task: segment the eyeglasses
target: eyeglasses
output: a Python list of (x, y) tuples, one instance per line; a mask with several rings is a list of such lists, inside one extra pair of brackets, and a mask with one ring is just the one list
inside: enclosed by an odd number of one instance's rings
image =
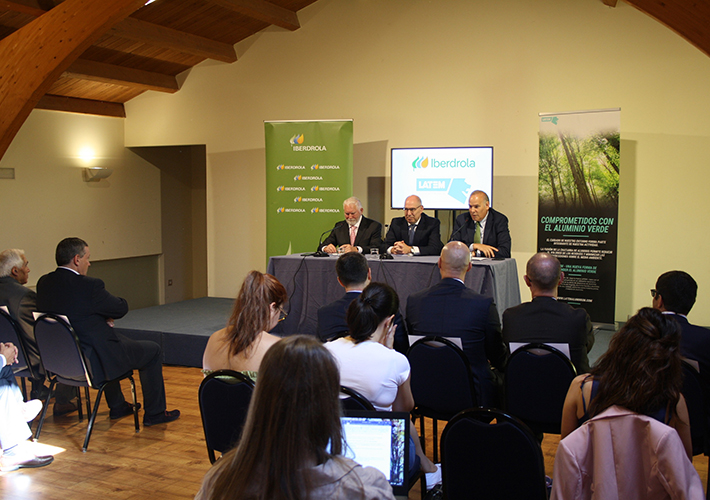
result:
[(279, 317), (278, 322), (284, 321), (288, 315), (288, 313), (284, 311), (282, 307), (280, 305), (279, 310)]
[(659, 295), (658, 291), (655, 289), (650, 289), (651, 296), (654, 298), (658, 295)]
[(420, 204), (419, 206), (412, 208), (406, 208), (405, 206), (404, 210), (403, 208), (404, 212), (414, 212), (420, 208), (421, 206)]

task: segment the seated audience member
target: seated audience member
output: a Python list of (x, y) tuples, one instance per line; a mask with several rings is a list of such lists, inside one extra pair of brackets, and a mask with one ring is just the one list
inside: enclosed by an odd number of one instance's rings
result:
[(502, 340), (499, 316), (493, 299), (479, 294), (466, 287), (464, 281), (466, 274), (471, 268), (471, 254), (464, 243), (453, 241), (445, 245), (438, 262), (441, 277), (441, 281), (433, 286), (413, 294), (408, 297), (405, 317), (408, 331), (412, 335), (424, 336), (435, 335), (446, 337), (457, 337), (461, 339), (464, 352), (468, 357), (474, 376), (474, 382), (479, 404), (485, 407), (497, 407), (498, 391), (502, 385), (499, 374), (493, 371), (492, 366), (502, 372), (506, 363), (508, 351)]
[(453, 229), (449, 241), (460, 241), (466, 244), (474, 255), (478, 257), (492, 257), (511, 258), (511, 239), (508, 227), (508, 220), (506, 216), (490, 207), (488, 195), (484, 191), (476, 190), (469, 197), (469, 212), (461, 214), (455, 219)]
[(687, 316), (695, 303), (697, 292), (697, 283), (688, 273), (681, 271), (670, 271), (663, 274), (657, 279), (656, 288), (652, 292), (654, 308), (672, 317), (679, 323), (681, 328), (680, 349), (683, 356), (698, 362), (700, 375), (705, 384), (706, 390), (710, 388), (710, 330), (689, 323)]
[(203, 373), (224, 369), (228, 369), (242, 372), (255, 379), (264, 355), (280, 338), (269, 333), (285, 315), (282, 308), (287, 299), (287, 292), (281, 283), (271, 275), (254, 270), (247, 275), (236, 298), (232, 314), (226, 327), (211, 335), (203, 356)]
[[(395, 291), (384, 283), (371, 283), (363, 291), (348, 307), (347, 316), (349, 335), (324, 345), (333, 354), (339, 366), (340, 384), (356, 391), (369, 400), (377, 410), (386, 411), (410, 412), (415, 405), (410, 386), (410, 367), (407, 358), (393, 349), (395, 329), (394, 314), (398, 309), (399, 300)], [(419, 459), (421, 470), (427, 473), (427, 488), (430, 489), (441, 481), (440, 469), (426, 457), (421, 447), (420, 441), (414, 426), (409, 426), (416, 455)]]
[(404, 216), (392, 219), (384, 242), (380, 251), (395, 255), (439, 255), (443, 246), (440, 235), (440, 221), (423, 213), (424, 208), (420, 198), (414, 194), (405, 199)]
[(557, 301), (558, 286), (562, 283), (564, 276), (558, 259), (550, 254), (541, 252), (536, 254), (528, 261), (524, 280), (531, 292), (532, 301), (509, 308), (503, 313), (503, 339), (509, 346), (511, 342), (530, 343), (563, 343), (569, 345), (570, 358), (579, 374), (590, 372), (588, 353), (592, 348), (594, 343), (594, 334), (590, 317), (584, 309), (572, 307), (562, 302)]
[[(346, 312), (349, 305), (371, 281), (371, 272), (366, 258), (358, 253), (352, 252), (341, 255), (336, 262), (335, 268), (338, 281), (345, 289), (346, 293), (343, 297), (318, 309), (317, 314), (317, 336), (321, 341), (326, 342), (347, 335), (348, 327), (346, 319)], [(401, 315), (398, 311), (395, 315), (395, 322), (397, 329), (395, 333), (394, 348), (405, 355), (409, 346), (408, 339)]]
[(561, 428), (561, 435), (563, 439), (589, 419), (600, 414), (612, 406), (617, 406), (655, 419), (676, 429), (688, 457), (692, 460), (692, 447), (688, 413), (685, 401), (681, 393), (682, 383), (681, 356), (679, 347), (680, 327), (674, 319), (651, 308), (642, 308), (612, 337), (608, 349), (588, 374), (577, 376), (571, 384), (564, 403)]
[(53, 460), (54, 456), (36, 456), (31, 449), (31, 444), (27, 441), (31, 436), (31, 432), (27, 423), (31, 421), (38, 415), (42, 408), (42, 403), (38, 400), (31, 400), (25, 403), (22, 394), (17, 385), (10, 365), (17, 363), (17, 348), (11, 343), (0, 343), (0, 448), (2, 452), (0, 459), (0, 471), (6, 472), (22, 468), (35, 468), (49, 465)]
[(383, 474), (372, 467), (363, 467), (344, 455), (343, 433), (340, 418), (338, 371), (336, 363), (321, 343), (309, 336), (296, 335), (279, 340), (266, 354), (260, 367), (259, 378), (249, 408), (244, 429), (238, 445), (219, 459), (206, 475), (195, 500), (242, 499), (341, 499), (364, 500), (394, 499), (391, 487)]
[(355, 252), (369, 254), (371, 248), (379, 248), (382, 242), (382, 227), (380, 223), (363, 216), (364, 209), (359, 199), (355, 197), (344, 200), (343, 207), (345, 221), (339, 221), (318, 250), (328, 253), (340, 253)]
[[(90, 363), (96, 383), (115, 379), (132, 370), (138, 370), (142, 389), (145, 409), (143, 421), (144, 427), (173, 421), (180, 417), (180, 410), (166, 410), (166, 399), (162, 368), (162, 349), (156, 342), (131, 339), (114, 331), (113, 320), (124, 316), (128, 311), (128, 305), (125, 299), (114, 296), (107, 291), (102, 280), (87, 276), (91, 254), (87, 243), (83, 239), (71, 237), (63, 240), (57, 245), (55, 259), (58, 266), (56, 270), (41, 277), (37, 285), (37, 309), (42, 312), (66, 315), (78, 337), (82, 348)], [(110, 409), (110, 418), (116, 419), (133, 414), (133, 405), (125, 400), (119, 381), (113, 381), (105, 386), (106, 400)]]

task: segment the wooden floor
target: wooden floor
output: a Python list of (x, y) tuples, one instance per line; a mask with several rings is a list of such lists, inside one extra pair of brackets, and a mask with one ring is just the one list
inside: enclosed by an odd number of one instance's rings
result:
[[(206, 451), (197, 401), (197, 392), (202, 376), (198, 368), (166, 367), (164, 372), (169, 409), (179, 408), (183, 414), (180, 419), (171, 423), (141, 429), (140, 433), (134, 433), (132, 417), (110, 422), (107, 407), (103, 401), (93, 432), (88, 452), (82, 453), (81, 448), (86, 432), (86, 419), (79, 423), (76, 413), (56, 419), (51, 415), (51, 407), (37, 446), (45, 452), (55, 454), (54, 464), (40, 469), (25, 469), (0, 474), (0, 497), (4, 500), (76, 500), (149, 499), (153, 500), (193, 498), (199, 487), (203, 476), (210, 466)], [(545, 435), (543, 446), (547, 474), (551, 476), (559, 436)], [(695, 458), (694, 463), (704, 485), (707, 481), (708, 457)], [(418, 484), (410, 491), (409, 499), (420, 499)], [(130, 394), (126, 383), (124, 393)], [(432, 449), (431, 440), (426, 447)]]

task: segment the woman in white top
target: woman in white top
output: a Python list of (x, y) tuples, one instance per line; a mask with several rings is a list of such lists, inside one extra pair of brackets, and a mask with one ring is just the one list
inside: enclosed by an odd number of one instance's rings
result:
[(287, 292), (281, 283), (273, 276), (253, 270), (247, 275), (237, 296), (232, 314), (226, 327), (211, 335), (203, 355), (203, 373), (206, 375), (213, 371), (224, 369), (229, 369), (242, 372), (255, 379), (262, 360), (267, 350), (281, 338), (269, 333), (285, 315), (283, 306), (287, 299)]
[[(389, 285), (374, 282), (367, 286), (357, 299), (353, 300), (348, 309), (346, 317), (350, 335), (325, 344), (338, 363), (340, 371), (340, 384), (355, 390), (367, 398), (378, 410), (387, 411), (410, 412), (415, 405), (410, 386), (410, 367), (407, 358), (393, 349), (394, 335), (396, 328), (393, 317), (399, 306), (399, 300), (395, 291)], [(440, 469), (424, 454), (415, 427), (410, 425), (412, 440), (423, 472), (427, 473), (427, 484), (432, 487), (440, 480)]]

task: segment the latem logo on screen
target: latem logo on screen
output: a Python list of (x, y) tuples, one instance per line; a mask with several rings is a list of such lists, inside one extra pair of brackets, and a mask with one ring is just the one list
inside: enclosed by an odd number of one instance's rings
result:
[(289, 141), (292, 147), (292, 151), (327, 151), (326, 146), (322, 145), (303, 145), (305, 138), (304, 134), (295, 134)]
[(429, 159), (429, 157), (418, 157), (412, 162), (412, 166), (414, 169), (421, 168), (427, 168), (429, 165), (433, 168), (475, 168), (475, 161), (467, 158), (465, 159), (438, 160), (434, 158)]

